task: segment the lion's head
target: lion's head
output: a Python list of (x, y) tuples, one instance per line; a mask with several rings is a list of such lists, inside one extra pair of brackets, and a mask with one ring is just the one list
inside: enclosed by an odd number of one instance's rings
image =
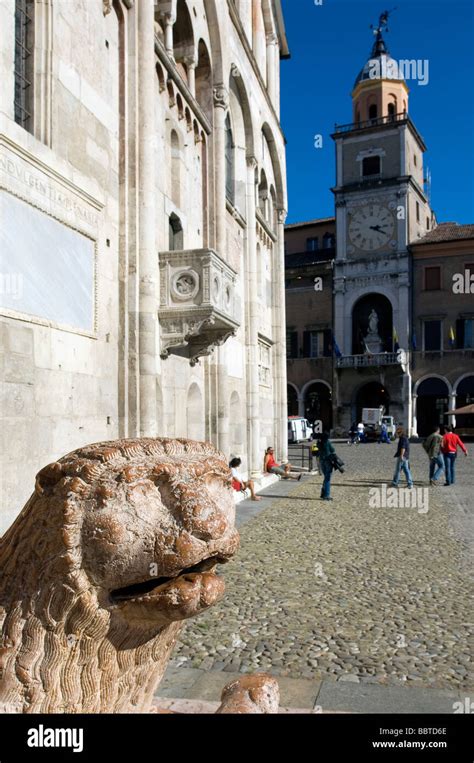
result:
[(3, 685), (0, 695), (5, 706), (26, 710), (111, 711), (144, 708), (164, 670), (182, 620), (200, 613), (219, 599), (225, 590), (223, 580), (215, 574), (216, 565), (227, 561), (236, 551), (239, 537), (234, 527), (234, 506), (229, 471), (224, 457), (210, 444), (185, 440), (137, 439), (95, 444), (79, 449), (42, 469), (37, 476), (35, 492), (12, 527), (0, 542), (0, 562), (4, 570), (0, 587), (0, 604), (4, 610), (3, 637)]

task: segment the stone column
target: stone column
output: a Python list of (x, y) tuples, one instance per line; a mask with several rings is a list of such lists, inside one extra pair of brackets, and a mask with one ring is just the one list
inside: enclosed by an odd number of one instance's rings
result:
[[(449, 399), (450, 401), (449, 406), (449, 410), (454, 410), (456, 407), (456, 392), (452, 391), (449, 395)], [(448, 417), (449, 423), (452, 427), (456, 427), (456, 415), (452, 414)]]
[(138, 212), (139, 274), (139, 350), (140, 432), (141, 436), (155, 436), (157, 431), (156, 410), (156, 384), (159, 330), (158, 323), (158, 257), (156, 249), (155, 190), (155, 138), (156, 134), (154, 92), (155, 75), (154, 60), (154, 0), (142, 0), (136, 7), (138, 28), (138, 98), (139, 184)]
[(299, 391), (297, 399), (298, 403), (298, 416), (305, 418), (305, 406), (304, 395), (300, 392)]
[(183, 60), (187, 67), (188, 85), (189, 89), (194, 98), (196, 96), (195, 81), (196, 60), (194, 56), (188, 56)]
[(254, 156), (248, 156), (247, 161), (246, 209), (247, 224), (246, 235), (246, 266), (245, 280), (247, 309), (246, 318), (247, 368), (246, 366), (247, 393), (248, 445), (249, 449), (248, 460), (250, 475), (254, 477), (260, 477), (263, 463), (263, 455), (260, 446), (259, 372), (258, 339), (259, 317), (258, 288), (258, 270), (256, 240), (256, 182), (255, 171), (258, 163)]
[(412, 398), (412, 427), (411, 436), (417, 436), (417, 395), (413, 393)]
[(215, 188), (215, 230), (216, 248), (219, 255), (224, 257), (226, 246), (226, 173), (225, 150), (225, 124), (229, 103), (229, 95), (228, 91), (222, 83), (214, 87), (214, 136)]
[(288, 436), (287, 419), (288, 415), (287, 394), (286, 349), (286, 315), (285, 282), (284, 225), (286, 219), (287, 211), (283, 209), (278, 209), (277, 249), (274, 264), (274, 286), (273, 291), (274, 297), (275, 329), (275, 344), (274, 349), (275, 371), (274, 375), (276, 392), (276, 435), (279, 458), (284, 462), (288, 460)]
[(165, 41), (165, 47), (166, 51), (170, 58), (174, 60), (174, 54), (173, 31), (173, 26), (176, 20), (172, 13), (166, 12), (161, 14), (164, 21), (165, 27), (164, 35)]
[[(229, 102), (228, 90), (220, 84), (214, 87), (214, 132), (215, 192), (215, 244), (218, 254), (225, 259), (226, 247), (226, 177), (225, 148), (225, 123)], [(219, 346), (215, 351), (217, 370), (217, 400), (215, 413), (217, 420), (217, 445), (228, 457), (229, 453), (229, 408), (226, 360), (226, 352), (224, 347)]]
[(266, 36), (267, 52), (267, 91), (273, 106), (277, 108), (276, 99), (277, 61), (278, 59), (278, 37), (275, 33), (271, 33)]

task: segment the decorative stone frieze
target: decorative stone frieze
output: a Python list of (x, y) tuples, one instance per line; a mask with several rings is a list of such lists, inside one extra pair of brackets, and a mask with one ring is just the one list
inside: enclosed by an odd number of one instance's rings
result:
[(166, 359), (171, 353), (187, 357), (192, 365), (196, 364), (200, 357), (211, 354), (215, 346), (223, 344), (230, 336), (234, 335), (240, 324), (240, 305), (236, 293), (236, 284), (237, 274), (213, 249), (196, 249), (160, 252), (160, 303), (159, 316), (161, 328), (161, 358)]

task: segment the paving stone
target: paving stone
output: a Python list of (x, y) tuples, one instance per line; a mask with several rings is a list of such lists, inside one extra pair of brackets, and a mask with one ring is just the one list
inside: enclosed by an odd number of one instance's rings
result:
[(325, 679), (317, 698), (317, 702), (323, 709), (356, 713), (449, 713), (453, 713), (453, 703), (460, 700), (457, 692), (438, 691), (434, 692), (430, 689), (410, 687), (391, 686), (389, 690), (386, 687), (372, 684), (335, 684)]
[(195, 682), (204, 674), (203, 670), (191, 668), (179, 667), (168, 667), (162, 680), (157, 690), (156, 695), (167, 698), (185, 697)]

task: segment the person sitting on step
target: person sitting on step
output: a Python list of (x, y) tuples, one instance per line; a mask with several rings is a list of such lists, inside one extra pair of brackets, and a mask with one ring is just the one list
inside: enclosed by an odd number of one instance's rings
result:
[(283, 466), (276, 463), (274, 456), (274, 448), (270, 446), (265, 450), (264, 467), (264, 473), (275, 473), (282, 477), (282, 479), (289, 479), (300, 480), (302, 476), (301, 472), (298, 476), (293, 476), (291, 473), (291, 468), (290, 464), (286, 464)]

